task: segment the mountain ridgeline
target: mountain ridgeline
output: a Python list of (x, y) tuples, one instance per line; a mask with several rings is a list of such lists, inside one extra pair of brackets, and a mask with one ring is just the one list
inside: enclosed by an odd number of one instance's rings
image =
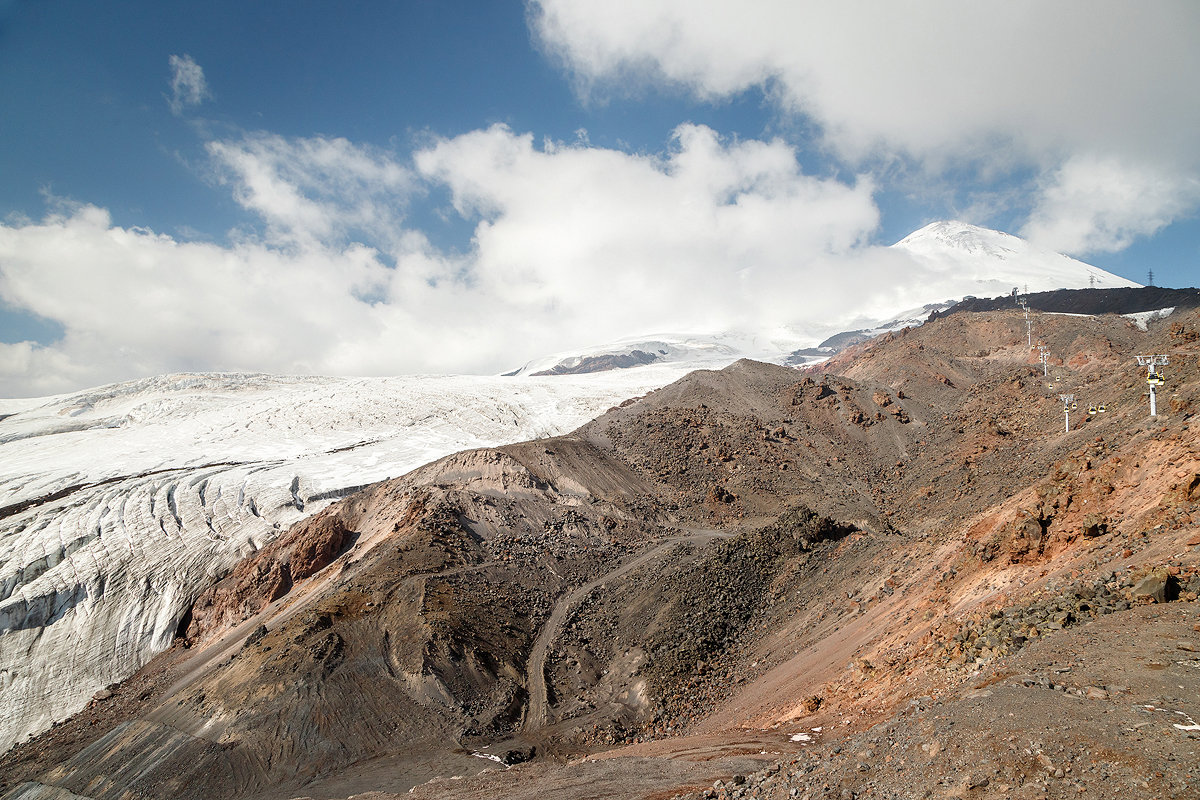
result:
[[(1011, 310), (950, 314), (850, 347), (821, 365), (799, 370), (748, 361), (699, 372), (624, 403), (568, 435), (452, 455), (338, 501), (251, 556), (194, 602), (171, 648), (133, 676), (97, 695), (83, 712), (2, 757), (0, 784), (7, 798), (344, 798), (370, 791), (377, 797), (768, 797), (1059, 796), (1188, 797), (1195, 789), (1197, 654), (1200, 650), (1200, 436), (1200, 311), (1181, 310), (1142, 329), (1123, 317), (1033, 313), (1037, 336), (1052, 354), (1044, 366), (1028, 345), (1024, 313)], [(1171, 354), (1157, 418), (1148, 417), (1143, 353)], [(1153, 632), (1138, 645), (1129, 631)], [(1137, 742), (1123, 731), (1154, 733)]]
[[(1105, 314), (1134, 314), (1169, 309), (1191, 309), (1200, 306), (1200, 290), (1192, 288), (1176, 289), (1152, 286), (1099, 289), (1095, 288), (1068, 290), (1063, 289), (1019, 295), (1032, 311), (1094, 315)], [(942, 311), (932, 311), (930, 320), (951, 313), (996, 311), (1015, 308), (1016, 296), (991, 298), (967, 298)]]

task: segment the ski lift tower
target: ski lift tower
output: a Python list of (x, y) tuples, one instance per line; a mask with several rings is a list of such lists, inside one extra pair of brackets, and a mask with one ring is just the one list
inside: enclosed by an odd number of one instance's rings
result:
[(1024, 310), (1026, 326), (1027, 326), (1027, 337), (1029, 349), (1033, 350), (1032, 339), (1032, 324), (1030, 319), (1028, 302), (1024, 298), (1018, 299), (1018, 305)]
[(1044, 372), (1044, 376), (1048, 376), (1048, 369), (1049, 349), (1039, 344), (1038, 349), (1040, 353), (1040, 360), (1043, 366)]
[(1070, 410), (1076, 406), (1074, 394), (1060, 394), (1059, 396), (1063, 403), (1065, 418), (1065, 432), (1070, 433), (1069, 418)]
[(1162, 354), (1154, 355), (1140, 355), (1136, 357), (1139, 365), (1148, 367), (1146, 380), (1149, 386), (1150, 410), (1150, 416), (1157, 416), (1156, 409), (1156, 388), (1164, 384), (1165, 379), (1161, 371), (1155, 368), (1169, 364), (1168, 357)]

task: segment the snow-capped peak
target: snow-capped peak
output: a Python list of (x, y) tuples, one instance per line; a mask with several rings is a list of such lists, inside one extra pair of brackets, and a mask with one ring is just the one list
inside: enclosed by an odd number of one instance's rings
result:
[(937, 272), (954, 273), (989, 285), (973, 293), (980, 295), (999, 294), (1016, 286), (1021, 293), (1064, 289), (1137, 287), (1141, 285), (1095, 266), (1035, 245), (1017, 236), (958, 221), (939, 221), (921, 228), (895, 244), (894, 248), (906, 252), (927, 267)]
[(956, 248), (979, 255), (1003, 255), (1007, 253), (1017, 253), (1029, 246), (1028, 242), (1010, 234), (985, 228), (957, 220), (947, 220), (930, 223), (905, 237), (895, 245), (909, 249), (920, 249), (924, 247)]

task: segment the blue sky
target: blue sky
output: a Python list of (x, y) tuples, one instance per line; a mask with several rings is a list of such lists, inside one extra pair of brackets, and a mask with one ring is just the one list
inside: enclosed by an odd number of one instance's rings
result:
[[(769, 313), (748, 299), (793, 280), (818, 297), (832, 257), (869, 271), (873, 253), (931, 220), (956, 218), (1015, 233), (1142, 283), (1151, 268), (1159, 285), (1196, 286), (1200, 244), (1200, 154), (1196, 143), (1199, 12), (1193, 3), (1156, 2), (1137, 14), (1128, 3), (923, 3), (902, 13), (876, 4), (622, 2), (225, 2), (191, 3), (0, 0), (0, 396), (39, 393), (184, 368), (298, 372), (492, 371), (551, 350), (660, 327), (735, 324)], [(693, 197), (712, 207), (680, 216)]]

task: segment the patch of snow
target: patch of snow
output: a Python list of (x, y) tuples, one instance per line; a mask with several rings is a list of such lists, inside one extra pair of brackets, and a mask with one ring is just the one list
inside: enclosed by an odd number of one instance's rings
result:
[(629, 355), (639, 352), (655, 357), (655, 364), (687, 363), (694, 368), (720, 369), (751, 353), (767, 357), (775, 356), (781, 349), (768, 342), (760, 342), (754, 337), (734, 332), (700, 335), (677, 333), (664, 333), (623, 338), (609, 343), (554, 354), (528, 362), (510, 375), (532, 375), (559, 367), (575, 368), (588, 358)]
[(507, 769), (509, 765), (504, 765), (503, 760), (498, 756), (493, 754), (476, 751), (472, 751), (471, 756), (492, 761), (502, 764)]
[(1165, 318), (1174, 312), (1175, 307), (1169, 307), (1145, 312), (1140, 312), (1122, 315), (1124, 317), (1131, 320), (1141, 331), (1147, 331), (1149, 322)]
[(1188, 724), (1187, 725), (1173, 724), (1173, 727), (1182, 731), (1200, 731), (1200, 724), (1197, 724), (1186, 712), (1176, 711), (1176, 714), (1185, 718)]

